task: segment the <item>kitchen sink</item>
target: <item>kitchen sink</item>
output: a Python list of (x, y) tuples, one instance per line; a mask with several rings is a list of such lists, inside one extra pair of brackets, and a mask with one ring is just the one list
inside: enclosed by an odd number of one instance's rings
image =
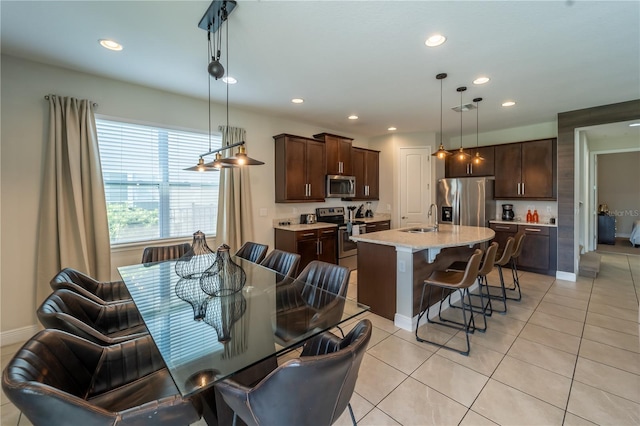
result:
[(413, 233), (421, 233), (436, 232), (439, 230), (435, 227), (417, 227), (415, 228), (410, 228), (402, 230), (402, 232)]

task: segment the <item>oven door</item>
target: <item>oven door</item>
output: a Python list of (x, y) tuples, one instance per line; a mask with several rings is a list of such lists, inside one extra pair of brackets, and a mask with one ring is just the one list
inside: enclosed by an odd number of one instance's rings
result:
[[(350, 234), (346, 227), (338, 227), (338, 258), (342, 258), (357, 255), (357, 242), (350, 240)], [(360, 225), (360, 232), (361, 234), (365, 232), (365, 227), (362, 225)]]

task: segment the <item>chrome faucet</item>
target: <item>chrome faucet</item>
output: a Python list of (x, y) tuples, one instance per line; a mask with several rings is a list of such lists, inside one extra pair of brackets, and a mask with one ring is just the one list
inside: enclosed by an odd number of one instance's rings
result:
[(432, 211), (435, 206), (435, 217), (433, 229), (437, 231), (439, 229), (438, 220), (438, 208), (436, 204), (434, 203), (432, 203), (429, 208), (428, 215), (428, 217), (431, 217), (433, 215)]

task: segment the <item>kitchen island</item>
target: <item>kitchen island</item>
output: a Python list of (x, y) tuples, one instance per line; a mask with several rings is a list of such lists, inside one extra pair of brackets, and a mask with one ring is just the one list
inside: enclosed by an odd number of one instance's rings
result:
[[(414, 329), (420, 305), (420, 299), (424, 280), (435, 270), (444, 269), (453, 262), (468, 259), (478, 244), (483, 244), (495, 237), (495, 232), (489, 228), (449, 225), (440, 225), (438, 231), (429, 231), (429, 226), (397, 229), (353, 236), (350, 238), (358, 243), (358, 302), (370, 306), (372, 312), (394, 321), (395, 325), (406, 330)], [(406, 232), (415, 228), (426, 230), (429, 232)], [(441, 295), (436, 294), (430, 304), (438, 302)]]

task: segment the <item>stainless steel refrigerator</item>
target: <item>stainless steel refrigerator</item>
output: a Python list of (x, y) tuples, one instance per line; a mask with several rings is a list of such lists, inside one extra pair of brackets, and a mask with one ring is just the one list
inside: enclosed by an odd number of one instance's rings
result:
[(451, 178), (441, 179), (438, 183), (437, 202), (440, 214), (439, 221), (446, 224), (489, 227), (489, 220), (496, 220), (496, 210), (494, 198), (494, 177), (469, 177), (467, 178)]

